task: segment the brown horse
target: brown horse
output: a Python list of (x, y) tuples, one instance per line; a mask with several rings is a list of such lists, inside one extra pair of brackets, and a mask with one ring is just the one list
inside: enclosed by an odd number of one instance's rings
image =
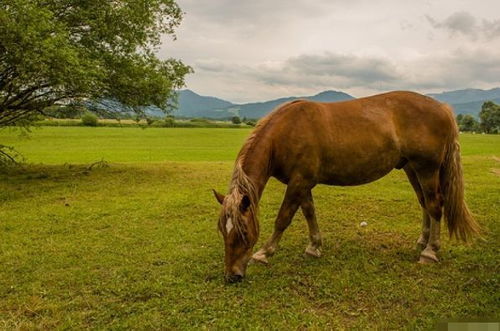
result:
[[(320, 257), (322, 241), (316, 219), (311, 191), (317, 184), (338, 185), (344, 186), (365, 184), (383, 177), (393, 169), (403, 169), (415, 191), (423, 211), (422, 232), (417, 242), (422, 248), (420, 263), (438, 262), (437, 253), (440, 247), (440, 221), (443, 211), (450, 235), (467, 241), (470, 236), (479, 232), (479, 227), (471, 215), (464, 201), (464, 189), (457, 129), (452, 110), (447, 106), (428, 97), (412, 92), (397, 91), (349, 101), (333, 103), (321, 103), (304, 100), (297, 100), (280, 106), (260, 121), (240, 151), (235, 164), (228, 195), (224, 196), (214, 191), (216, 198), (222, 205), (218, 226), (225, 243), (225, 277), (228, 282), (240, 281), (251, 258), (267, 264), (267, 258), (275, 252), (282, 235), (300, 206), (308, 223), (310, 243), (304, 252), (309, 255)], [(268, 180), (272, 176), (287, 185), (285, 196), (275, 222), (274, 233), (261, 249), (252, 256), (252, 250), (258, 238), (259, 228), (257, 217), (259, 199)]]

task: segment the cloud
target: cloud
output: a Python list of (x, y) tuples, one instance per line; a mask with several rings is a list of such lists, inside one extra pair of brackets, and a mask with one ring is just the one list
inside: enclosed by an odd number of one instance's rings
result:
[(426, 14), (426, 18), (433, 28), (447, 30), (452, 35), (460, 34), (470, 38), (470, 39), (474, 40), (480, 37), (490, 40), (494, 39), (500, 36), (500, 20), (479, 20), (468, 12), (460, 11), (452, 14), (444, 20), (439, 21)]
[(323, 55), (303, 55), (288, 59), (285, 65), (288, 69), (307, 76), (324, 76), (344, 78), (350, 79), (354, 85), (360, 83), (367, 84), (385, 81), (391, 81), (396, 78), (395, 71), (395, 67), (387, 60), (381, 58), (371, 57), (363, 57), (351, 55), (327, 53)]
[(325, 53), (321, 55), (307, 54), (289, 58), (284, 61), (261, 63), (254, 66), (245, 66), (234, 64), (224, 63), (215, 59), (199, 61), (195, 64), (195, 70), (214, 73), (224, 73), (225, 75), (248, 76), (265, 84), (273, 86), (280, 85), (310, 87), (317, 87), (334, 86), (341, 88), (356, 86), (373, 86), (383, 84), (397, 80), (398, 76), (395, 66), (387, 60), (374, 57), (364, 57), (342, 54)]
[(397, 89), (410, 89), (426, 93), (467, 87), (488, 88), (500, 85), (500, 18), (497, 14), (500, 9), (499, 0), (482, 0), (482, 7), (471, 1), (456, 2), (452, 0), (403, 2), (396, 0), (383, 0), (379, 2), (364, 0), (319, 0), (315, 1), (299, 0), (292, 2), (281, 0), (271, 1), (263, 0), (244, 1), (222, 0), (204, 1), (194, 0), (177, 0), (186, 13), (184, 21), (179, 28), (177, 42), (165, 41), (159, 53), (162, 58), (175, 57), (194, 67), (196, 73), (187, 77), (187, 86), (199, 93), (218, 96), (237, 102), (254, 101), (290, 95), (310, 95), (326, 89), (340, 89), (356, 96)]
[(487, 85), (500, 83), (500, 52), (482, 48), (480, 49), (456, 49), (450, 53), (432, 54), (424, 55), (416, 59), (394, 62), (388, 59), (377, 57), (329, 53), (319, 54), (304, 54), (281, 61), (262, 63), (253, 66), (222, 62), (215, 59), (210, 59), (197, 62), (194, 67), (198, 74), (216, 77), (220, 81), (224, 80), (236, 82), (244, 92), (246, 85), (250, 91), (252, 86), (259, 86), (270, 90), (275, 89), (282, 91), (308, 91), (315, 92), (328, 89), (341, 89), (353, 91), (361, 91), (364, 95), (370, 91), (382, 91), (407, 89), (425, 92), (430, 90), (443, 89), (455, 89), (469, 87), (479, 87)]

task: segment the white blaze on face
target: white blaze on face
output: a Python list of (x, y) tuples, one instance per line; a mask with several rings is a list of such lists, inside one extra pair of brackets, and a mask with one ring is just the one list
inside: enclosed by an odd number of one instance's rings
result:
[(228, 233), (229, 234), (231, 230), (232, 230), (234, 226), (233, 227), (232, 219), (230, 218), (228, 218), (226, 224), (226, 233)]

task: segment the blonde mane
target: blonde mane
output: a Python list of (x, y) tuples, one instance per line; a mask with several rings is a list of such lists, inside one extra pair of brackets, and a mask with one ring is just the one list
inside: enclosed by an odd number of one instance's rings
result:
[[(258, 195), (256, 187), (252, 181), (243, 170), (240, 160), (238, 158), (234, 169), (229, 189), (229, 193), (225, 199), (225, 218), (220, 217), (220, 222), (230, 217), (233, 225), (235, 229), (243, 240), (246, 240), (243, 218), (240, 208), (243, 199), (246, 195), (249, 201), (248, 211), (251, 216), (250, 218), (254, 225), (258, 233), (259, 228), (259, 224), (257, 220), (258, 212)], [(224, 224), (219, 224), (220, 229), (224, 229)]]
[(239, 153), (236, 161), (236, 165), (240, 164), (243, 165), (248, 154), (253, 150), (258, 137), (264, 132), (265, 132), (271, 119), (280, 111), (284, 109), (288, 106), (295, 103), (305, 101), (301, 99), (298, 99), (279, 105), (268, 114), (264, 117), (260, 119), (252, 132), (241, 149)]
[(249, 176), (244, 171), (243, 166), (245, 163), (247, 156), (251, 154), (259, 137), (267, 130), (268, 125), (275, 114), (282, 110), (287, 106), (300, 100), (295, 100), (279, 106), (258, 122), (255, 128), (241, 149), (236, 160), (229, 188), (229, 192), (225, 199), (225, 209), (226, 217), (219, 219), (219, 229), (224, 229), (226, 224), (222, 224), (224, 219), (230, 218), (235, 229), (243, 240), (246, 240), (243, 218), (240, 208), (242, 200), (246, 196), (249, 200), (249, 205), (248, 210), (251, 216), (250, 219), (254, 224), (254, 228), (259, 232), (259, 224), (257, 219), (258, 213), (258, 191), (255, 185)]

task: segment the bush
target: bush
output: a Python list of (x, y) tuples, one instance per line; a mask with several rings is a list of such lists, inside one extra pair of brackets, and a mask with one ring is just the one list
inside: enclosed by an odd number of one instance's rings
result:
[(241, 121), (239, 117), (237, 116), (235, 116), (231, 118), (231, 122), (234, 124), (241, 124)]
[(168, 118), (168, 117), (164, 119), (164, 125), (162, 126), (167, 127), (173, 127), (175, 126), (175, 122), (174, 119), (170, 118)]
[(210, 123), (210, 121), (206, 119), (200, 118), (193, 118), (189, 121), (191, 122), (204, 123)]
[(98, 120), (97, 116), (91, 113), (86, 113), (81, 117), (82, 123), (85, 126), (97, 126), (98, 122)]

